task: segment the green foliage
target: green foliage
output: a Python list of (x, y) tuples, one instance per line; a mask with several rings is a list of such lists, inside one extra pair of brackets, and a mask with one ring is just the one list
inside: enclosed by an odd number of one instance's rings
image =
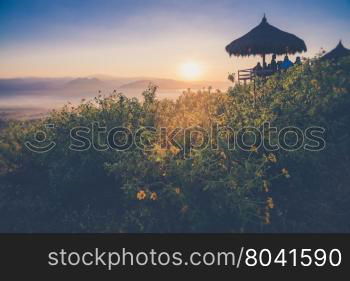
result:
[[(350, 121), (350, 60), (345, 59), (337, 63), (323, 62), (315, 59), (264, 80), (257, 81), (255, 99), (253, 93), (253, 85), (232, 87), (227, 93), (204, 91), (195, 93), (188, 90), (175, 101), (155, 99), (156, 87), (152, 86), (143, 93), (144, 102), (115, 93), (107, 97), (99, 96), (91, 101), (84, 101), (76, 107), (69, 105), (41, 120), (21, 122), (16, 121), (0, 126), (0, 231), (42, 232), (285, 232), (350, 231), (349, 217), (350, 189), (349, 127)], [(88, 149), (80, 152), (68, 149), (71, 143), (70, 132), (72, 128), (80, 126), (91, 127), (94, 121), (108, 130), (120, 125), (133, 131), (145, 127), (166, 128), (170, 131), (178, 126), (184, 128), (198, 126), (210, 130), (212, 124), (229, 127), (236, 131), (248, 126), (261, 127), (266, 120), (279, 129), (288, 126), (295, 126), (303, 130), (313, 125), (326, 128), (326, 148), (318, 152), (302, 149), (292, 152), (281, 150), (272, 153), (261, 147), (251, 146), (250, 150), (231, 149), (225, 144), (233, 135), (221, 134), (215, 139), (218, 149), (184, 151), (173, 145), (162, 149), (158, 133), (144, 135), (144, 142), (155, 144), (152, 150), (141, 150), (134, 145), (126, 151)], [(44, 130), (49, 138), (55, 140), (56, 146), (52, 151), (40, 154), (31, 152), (22, 144), (31, 139), (37, 130)], [(106, 144), (106, 136), (93, 131), (94, 137), (101, 144)], [(174, 139), (184, 147), (184, 137), (181, 133)], [(271, 135), (270, 142), (277, 143), (278, 135)], [(54, 129), (45, 129), (45, 124), (55, 124)], [(195, 138), (193, 145), (200, 143), (200, 138)]]

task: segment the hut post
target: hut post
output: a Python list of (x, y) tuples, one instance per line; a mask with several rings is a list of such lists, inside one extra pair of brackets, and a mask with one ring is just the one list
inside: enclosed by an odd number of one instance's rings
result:
[(256, 99), (256, 87), (255, 78), (253, 81), (254, 85), (253, 83), (253, 91), (254, 99), (253, 106), (255, 109)]
[(266, 61), (266, 57), (265, 59), (266, 54), (264, 52), (262, 55), (263, 63), (262, 67), (263, 66), (264, 68)]

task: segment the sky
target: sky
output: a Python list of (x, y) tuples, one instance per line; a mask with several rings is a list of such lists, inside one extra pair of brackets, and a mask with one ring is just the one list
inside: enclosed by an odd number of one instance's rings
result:
[(229, 57), (225, 50), (225, 46), (235, 39), (243, 35), (261, 22), (264, 12), (269, 23), (285, 31), (293, 33), (305, 41), (309, 51), (302, 56), (312, 57), (322, 49), (329, 50), (334, 48), (340, 39), (350, 49), (350, 0), (264, 0), (85, 0), (0, 0), (0, 77), (82, 77), (100, 74), (122, 77), (158, 77), (174, 79), (213, 80), (219, 81), (225, 80), (228, 73), (254, 66), (259, 59), (258, 57), (243, 58)]

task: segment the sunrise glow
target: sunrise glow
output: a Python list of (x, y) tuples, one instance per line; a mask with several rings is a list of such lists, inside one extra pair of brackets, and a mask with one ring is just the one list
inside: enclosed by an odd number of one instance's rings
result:
[(191, 61), (184, 63), (180, 66), (180, 73), (183, 79), (190, 80), (194, 80), (199, 79), (202, 73), (202, 70), (199, 64), (195, 62)]

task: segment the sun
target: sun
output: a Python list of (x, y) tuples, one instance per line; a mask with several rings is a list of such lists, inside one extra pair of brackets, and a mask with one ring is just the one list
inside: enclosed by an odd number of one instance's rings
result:
[(180, 66), (180, 73), (183, 78), (187, 80), (194, 80), (199, 78), (202, 72), (200, 65), (198, 63), (191, 61), (184, 63)]

